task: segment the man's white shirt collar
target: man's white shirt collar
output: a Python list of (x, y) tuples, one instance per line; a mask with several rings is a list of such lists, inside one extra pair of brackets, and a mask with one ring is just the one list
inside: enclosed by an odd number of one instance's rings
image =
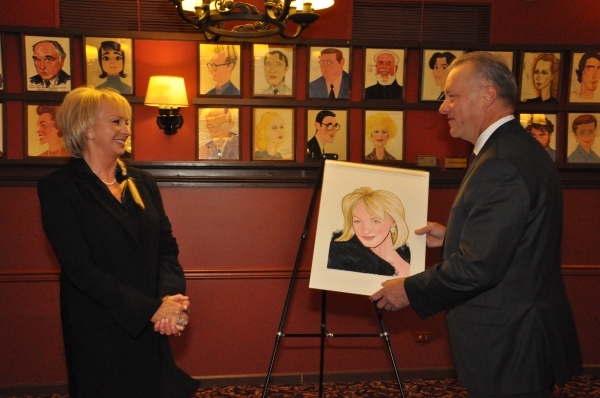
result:
[(494, 131), (502, 125), (514, 119), (515, 119), (514, 115), (508, 115), (498, 120), (489, 126), (478, 138), (475, 145), (473, 152), (476, 155), (478, 155), (481, 149), (487, 141)]

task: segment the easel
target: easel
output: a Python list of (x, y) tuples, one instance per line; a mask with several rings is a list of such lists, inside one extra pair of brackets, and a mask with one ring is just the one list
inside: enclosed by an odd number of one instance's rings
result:
[(297, 275), (304, 246), (306, 240), (314, 206), (318, 192), (322, 182), (325, 162), (326, 159), (337, 160), (337, 154), (324, 154), (321, 161), (302, 235), (285, 302), (277, 334), (273, 353), (266, 379), (262, 397), (265, 398), (266, 396), (279, 344), (282, 337), (320, 337), (320, 362), (319, 385), (319, 398), (323, 396), (324, 342), (326, 337), (330, 338), (359, 337), (380, 337), (384, 339), (387, 345), (388, 350), (402, 398), (405, 397), (400, 378), (394, 358), (389, 338), (380, 309), (375, 305), (377, 315), (381, 328), (382, 333), (362, 334), (335, 334), (327, 332), (326, 321), (326, 300), (327, 290), (322, 290), (321, 323), (321, 330), (319, 334), (284, 334), (283, 330)]

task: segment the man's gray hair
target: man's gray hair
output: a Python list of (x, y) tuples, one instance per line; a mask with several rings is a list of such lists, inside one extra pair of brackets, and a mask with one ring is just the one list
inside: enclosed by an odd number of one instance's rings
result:
[(394, 52), (387, 50), (381, 50), (383, 51), (379, 51), (376, 55), (375, 53), (374, 60), (376, 64), (378, 62), (377, 59), (380, 55), (384, 54), (388, 54), (392, 55), (395, 59), (396, 63), (396, 65), (398, 65), (400, 61), (400, 57), (396, 54)]

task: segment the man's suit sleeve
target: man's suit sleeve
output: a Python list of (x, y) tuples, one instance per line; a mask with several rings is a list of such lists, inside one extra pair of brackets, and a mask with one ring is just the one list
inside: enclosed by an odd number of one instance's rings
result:
[(494, 157), (478, 164), (460, 190), (452, 208), (445, 240), (446, 251), (444, 261), (419, 274), (406, 278), (405, 287), (411, 306), (422, 319), (444, 310), (447, 310), (464, 303), (497, 285), (502, 280), (510, 265), (526, 227), (530, 203), (529, 191), (515, 166), (505, 159)]

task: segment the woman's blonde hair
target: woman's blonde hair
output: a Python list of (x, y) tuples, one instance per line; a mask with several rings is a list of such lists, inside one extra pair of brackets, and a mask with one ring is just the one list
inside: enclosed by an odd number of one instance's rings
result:
[(558, 96), (559, 74), (560, 61), (554, 54), (550, 53), (541, 53), (536, 56), (533, 61), (532, 66), (532, 82), (535, 88), (538, 92), (540, 91), (535, 86), (535, 81), (533, 77), (535, 74), (535, 69), (537, 64), (540, 60), (548, 62), (552, 62), (550, 67), (552, 75), (553, 75), (551, 83), (551, 93), (552, 97), (557, 98)]
[(268, 143), (268, 138), (266, 132), (270, 125), (273, 118), (277, 117), (283, 120), (279, 114), (275, 112), (265, 112), (261, 117), (260, 121), (256, 126), (256, 146), (259, 151), (263, 151), (267, 149)]
[(366, 136), (370, 141), (373, 141), (372, 134), (375, 124), (379, 124), (379, 129), (386, 129), (389, 135), (390, 140), (395, 137), (397, 133), (397, 127), (395, 121), (386, 113), (379, 112), (368, 117), (365, 124)]
[(393, 249), (398, 249), (406, 243), (409, 234), (408, 227), (405, 221), (405, 213), (403, 205), (399, 198), (394, 194), (388, 191), (382, 190), (373, 190), (369, 187), (361, 187), (346, 195), (342, 200), (342, 210), (344, 217), (344, 224), (341, 236), (334, 241), (342, 242), (350, 240), (354, 234), (353, 229), (353, 218), (357, 212), (358, 206), (362, 203), (369, 214), (385, 219), (386, 214), (390, 216), (395, 224), (395, 231), (391, 233), (393, 245)]

